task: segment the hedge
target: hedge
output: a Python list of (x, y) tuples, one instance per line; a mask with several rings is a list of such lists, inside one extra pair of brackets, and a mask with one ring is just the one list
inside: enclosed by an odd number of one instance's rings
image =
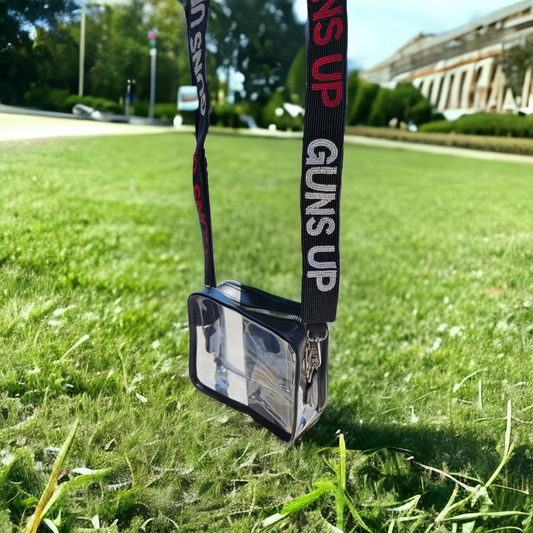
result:
[(502, 115), (486, 113), (477, 113), (470, 115), (464, 115), (452, 122), (445, 121), (441, 121), (425, 124), (420, 127), (420, 131), (430, 133), (456, 133), (468, 135), (503, 136), (521, 138), (533, 138), (533, 118), (528, 116), (510, 115)]
[(59, 112), (72, 113), (72, 108), (79, 103), (90, 107), (103, 113), (111, 113), (118, 114), (122, 113), (122, 107), (116, 102), (102, 98), (90, 96), (85, 96), (81, 97), (69, 94), (68, 90), (64, 89), (51, 88), (46, 86), (31, 89), (25, 93), (25, 102), (27, 106), (43, 110)]
[(102, 98), (90, 96), (83, 96), (71, 95), (65, 100), (64, 107), (64, 111), (71, 113), (73, 108), (76, 104), (82, 104), (92, 108), (102, 113), (120, 114), (124, 113), (122, 107), (119, 103)]
[(358, 127), (346, 127), (346, 134), (351, 135), (355, 135), (399, 141), (417, 143), (445, 146), (523, 155), (533, 156), (533, 140), (524, 138), (519, 138), (488, 136), (484, 136), (438, 133), (410, 132), (397, 129), (360, 126)]
[[(166, 121), (173, 121), (174, 117), (178, 114), (177, 104), (173, 102), (168, 103), (155, 103), (154, 110), (154, 118)], [(144, 117), (148, 117), (149, 111), (149, 101), (143, 100), (138, 100), (129, 106), (129, 114)], [(184, 120), (184, 124), (194, 124), (193, 112), (180, 112)]]
[(68, 90), (64, 89), (56, 89), (48, 87), (37, 87), (27, 91), (24, 96), (24, 101), (27, 106), (47, 111), (64, 112), (65, 110), (65, 102), (69, 96)]

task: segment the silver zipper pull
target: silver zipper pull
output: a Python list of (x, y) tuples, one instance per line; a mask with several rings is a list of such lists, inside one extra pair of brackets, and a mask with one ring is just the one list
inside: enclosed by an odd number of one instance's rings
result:
[(321, 354), (320, 341), (309, 340), (306, 351), (306, 375), (308, 383), (311, 383), (314, 371), (315, 371), (320, 367), (321, 363)]
[(310, 338), (308, 334), (308, 340), (307, 345), (305, 351), (305, 373), (308, 383), (311, 383), (313, 377), (313, 373), (318, 370), (321, 365), (321, 342), (327, 338), (327, 332), (324, 337), (320, 337)]

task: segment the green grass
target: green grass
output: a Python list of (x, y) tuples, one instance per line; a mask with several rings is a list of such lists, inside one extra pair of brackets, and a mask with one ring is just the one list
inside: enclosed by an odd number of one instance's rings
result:
[[(49, 447), (60, 447), (79, 417), (79, 430), (63, 465), (72, 480), (72, 468), (113, 469), (104, 479), (60, 497), (47, 515), (63, 533), (94, 529), (90, 519), (96, 515), (103, 530), (126, 532), (259, 532), (262, 521), (314, 489), (312, 484), (339, 476), (337, 429), (347, 440), (345, 491), (368, 528), (375, 533), (467, 531), (484, 532), (510, 526), (530, 532), (531, 498), (495, 485), (527, 490), (533, 480), (533, 381), (531, 377), (533, 330), (532, 176), (529, 165), (489, 162), (403, 151), (346, 146), (342, 203), (342, 274), (338, 321), (331, 326), (329, 403), (318, 426), (289, 448), (245, 417), (199, 394), (188, 382), (186, 297), (201, 287), (203, 267), (200, 234), (191, 188), (192, 135), (162, 135), (0, 145), (0, 533), (21, 531), (44, 490), (52, 469)], [(300, 299), (299, 190), (301, 142), (213, 135), (208, 142), (218, 280), (234, 279), (286, 297)], [(454, 481), (419, 465), (488, 481), (504, 456), (507, 405), (511, 400), (513, 453), (484, 497), (470, 499), (448, 516), (481, 513), (485, 516), (434, 523), (454, 492)], [(335, 523), (339, 501), (326, 491), (322, 497), (273, 526), (273, 531), (296, 532), (332, 531), (325, 522)], [(344, 531), (364, 531), (347, 509)], [(527, 512), (528, 516), (487, 515), (511, 511)], [(468, 497), (467, 489), (458, 488), (456, 502)], [(457, 479), (474, 487), (479, 483), (462, 477)]]

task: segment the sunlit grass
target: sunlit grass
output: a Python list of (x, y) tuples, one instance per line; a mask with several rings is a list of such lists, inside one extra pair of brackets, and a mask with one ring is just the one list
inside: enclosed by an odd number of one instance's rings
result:
[[(530, 166), (480, 161), (418, 153), (347, 146), (342, 200), (341, 287), (338, 321), (331, 327), (330, 401), (319, 425), (293, 446), (285, 446), (244, 417), (198, 394), (188, 382), (186, 299), (203, 281), (200, 233), (191, 190), (192, 135), (89, 139), (0, 148), (0, 533), (23, 530), (51, 476), (53, 448), (60, 448), (78, 417), (79, 429), (65, 462), (62, 482), (75, 478), (74, 468), (113, 471), (98, 483), (67, 492), (46, 515), (62, 533), (112, 527), (111, 531), (259, 531), (263, 521), (312, 489), (314, 481), (335, 476), (320, 449), (338, 446), (337, 430), (342, 430), (347, 443), (345, 493), (370, 531), (487, 531), (506, 526), (530, 530), (525, 516), (500, 514), (532, 511), (527, 491), (533, 478), (533, 385), (531, 374), (533, 339), (533, 187)], [(213, 135), (208, 142), (218, 280), (235, 279), (282, 296), (300, 298), (299, 197), (301, 142)], [(508, 447), (505, 439), (508, 401), (512, 400), (513, 453), (488, 489), (489, 500), (479, 497), (444, 518), (470, 513), (500, 513), (490, 518), (475, 518), (474, 530), (437, 519), (452, 499), (455, 483), (439, 470), (475, 488), (477, 480), (490, 480)], [(325, 521), (338, 524), (338, 499), (324, 496), (275, 525), (281, 531), (326, 531)], [(346, 531), (364, 531), (347, 507), (342, 524)], [(467, 489), (459, 487), (451, 505), (469, 496)]]

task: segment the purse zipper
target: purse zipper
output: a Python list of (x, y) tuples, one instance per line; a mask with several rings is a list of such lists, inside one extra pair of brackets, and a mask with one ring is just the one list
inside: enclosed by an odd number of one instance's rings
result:
[(219, 289), (215, 288), (214, 290), (216, 290), (232, 301), (236, 306), (248, 311), (254, 312), (270, 316), (277, 318), (290, 320), (303, 324), (303, 319), (299, 316), (294, 314), (272, 311), (255, 307), (251, 307), (246, 305)]

